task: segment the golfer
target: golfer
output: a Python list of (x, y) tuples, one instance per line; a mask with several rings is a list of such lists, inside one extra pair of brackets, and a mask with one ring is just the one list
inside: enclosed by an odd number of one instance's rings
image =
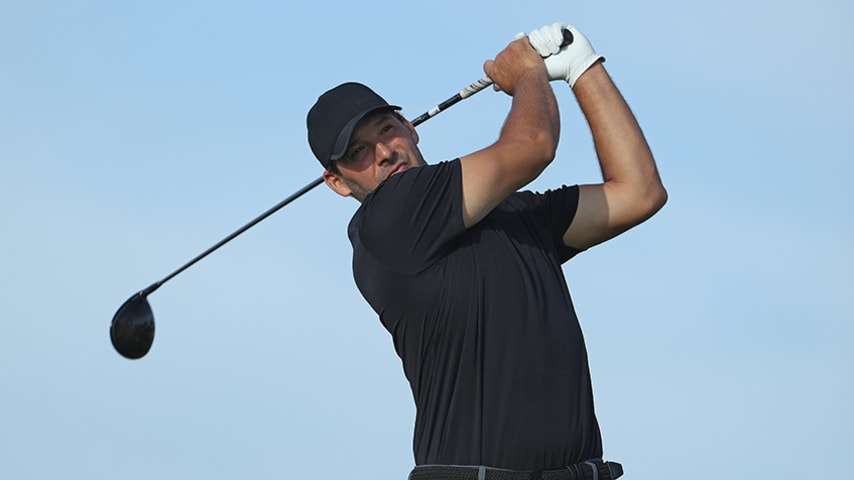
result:
[[(596, 417), (584, 339), (561, 267), (577, 254), (645, 221), (663, 206), (667, 198), (652, 155), (636, 120), (585, 36), (573, 26), (552, 23), (514, 41), (483, 67), (497, 88), (512, 97), (512, 105), (496, 142), (460, 158), (428, 165), (418, 148), (419, 136), (410, 122), (375, 92), (358, 83), (345, 83), (322, 94), (307, 115), (308, 137), (313, 152), (324, 168), (323, 180), (335, 193), (356, 198), (361, 204), (348, 226), (356, 285), (392, 336), (417, 408), (413, 442), (415, 465), (411, 480), (568, 479), (612, 479), (623, 473), (619, 464), (602, 461), (602, 442)], [(590, 127), (604, 180), (594, 185), (559, 186), (544, 193), (518, 191), (539, 176), (555, 157), (560, 131), (559, 111), (550, 81), (568, 82)], [(564, 29), (572, 33), (572, 43), (564, 47)]]

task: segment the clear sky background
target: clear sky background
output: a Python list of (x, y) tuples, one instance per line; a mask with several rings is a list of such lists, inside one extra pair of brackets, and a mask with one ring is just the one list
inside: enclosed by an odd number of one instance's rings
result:
[[(653, 220), (568, 262), (564, 268), (586, 336), (606, 457), (624, 463), (627, 478), (827, 478), (841, 475), (854, 449), (854, 325), (854, 188), (854, 4), (843, 0), (779, 1), (774, 0), (558, 2), (149, 1), (143, 2), (0, 0), (0, 390), (0, 479), (304, 478), (404, 479), (412, 466), (413, 401), (388, 335), (353, 285), (346, 225), (358, 204), (320, 186), (150, 295), (157, 324), (156, 342), (146, 358), (130, 362), (113, 351), (107, 331), (113, 314), (128, 297), (164, 276), (322, 173), (306, 142), (305, 114), (319, 94), (344, 80), (366, 82), (413, 118), (483, 75), (481, 66), (517, 34), (558, 20), (573, 23), (586, 33), (635, 111), (657, 158), (671, 200)], [(420, 126), (422, 151), (432, 163), (468, 153), (495, 140), (510, 98), (487, 90)], [(567, 85), (554, 83), (564, 122), (558, 157), (532, 189), (600, 180), (588, 130)]]

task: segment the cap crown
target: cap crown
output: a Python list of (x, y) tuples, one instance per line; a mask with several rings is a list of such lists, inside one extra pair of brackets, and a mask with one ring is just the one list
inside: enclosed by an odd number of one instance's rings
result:
[(308, 140), (312, 151), (324, 168), (329, 169), (333, 161), (339, 160), (346, 152), (353, 131), (360, 120), (370, 113), (383, 109), (389, 109), (400, 110), (398, 106), (390, 105), (381, 97), (365, 85), (353, 82), (348, 82), (340, 85), (322, 94), (307, 114)]

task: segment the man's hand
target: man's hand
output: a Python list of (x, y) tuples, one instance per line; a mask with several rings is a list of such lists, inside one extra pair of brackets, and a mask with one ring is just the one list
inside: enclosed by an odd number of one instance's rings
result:
[[(580, 76), (594, 64), (605, 58), (600, 55), (596, 54), (587, 38), (576, 27), (563, 23), (552, 23), (531, 32), (528, 37), (530, 43), (534, 48), (544, 59), (550, 81), (563, 80), (573, 87)], [(564, 42), (564, 30), (569, 30), (572, 35), (572, 42), (564, 47), (560, 47)]]
[(529, 75), (540, 76), (546, 80), (545, 66), (542, 59), (527, 40), (520, 38), (512, 42), (492, 60), (487, 60), (484, 64), (484, 71), (493, 81), (496, 90), (502, 90), (513, 97), (517, 84), (525, 77)]

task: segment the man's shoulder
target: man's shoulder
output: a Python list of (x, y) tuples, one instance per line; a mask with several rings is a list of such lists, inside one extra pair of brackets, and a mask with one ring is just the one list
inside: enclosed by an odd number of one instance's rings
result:
[(408, 169), (390, 177), (381, 183), (368, 197), (375, 196), (382, 192), (391, 190), (398, 194), (403, 193), (408, 193), (408, 189), (420, 183), (429, 182), (446, 175), (449, 176), (461, 171), (460, 166), (459, 158), (455, 159)]
[(462, 204), (461, 171), (457, 159), (406, 170), (386, 180), (373, 192), (366, 197), (353, 216), (348, 227), (348, 234), (354, 249), (363, 249), (390, 265), (396, 265), (400, 271), (415, 271), (435, 260), (442, 250), (466, 229), (462, 219)]
[(367, 195), (354, 216), (363, 215), (367, 212), (383, 211), (387, 209), (394, 210), (404, 207), (408, 200), (417, 202), (420, 198), (443, 188), (445, 184), (453, 183), (453, 178), (460, 179), (460, 170), (459, 159), (455, 159), (405, 170), (385, 180), (372, 192)]

